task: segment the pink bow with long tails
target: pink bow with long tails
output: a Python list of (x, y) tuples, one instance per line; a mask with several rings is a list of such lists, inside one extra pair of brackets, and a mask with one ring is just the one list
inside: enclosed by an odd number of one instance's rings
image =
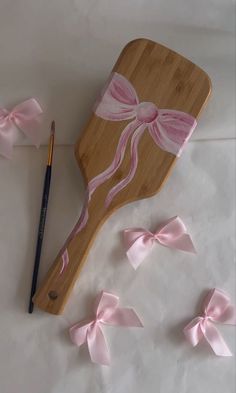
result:
[(167, 109), (160, 109), (152, 102), (140, 102), (136, 92), (131, 83), (123, 76), (117, 73), (113, 73), (95, 107), (95, 114), (103, 119), (113, 121), (132, 120), (124, 129), (120, 137), (114, 158), (110, 166), (103, 172), (90, 181), (88, 185), (88, 200), (97, 187), (113, 176), (122, 163), (127, 145), (131, 136), (131, 143), (130, 147), (131, 153), (131, 164), (129, 174), (109, 191), (105, 203), (106, 207), (109, 205), (117, 193), (130, 183), (134, 176), (138, 165), (138, 146), (140, 139), (146, 128), (147, 128), (153, 140), (160, 148), (173, 154), (179, 156), (197, 124), (196, 119), (192, 116), (186, 113), (180, 111)]
[(219, 289), (211, 289), (207, 295), (203, 303), (203, 314), (195, 318), (184, 328), (184, 332), (185, 336), (192, 346), (196, 346), (201, 340), (203, 337), (208, 342), (214, 352), (218, 356), (232, 356), (232, 354), (226, 343), (213, 323), (220, 323), (234, 325), (236, 324), (236, 308), (230, 303), (230, 297), (226, 293)]
[(16, 135), (16, 131), (15, 126), (21, 130), (32, 142), (37, 148), (40, 143), (40, 134), (37, 129), (38, 124), (39, 120), (39, 116), (42, 114), (42, 110), (38, 102), (33, 97), (19, 104), (13, 108), (10, 112), (6, 109), (0, 108), (0, 154), (7, 158), (10, 158), (12, 154), (12, 148), (15, 141)]
[[(79, 233), (85, 226), (88, 220), (88, 204), (95, 190), (114, 175), (122, 163), (129, 140), (130, 140), (131, 166), (128, 175), (111, 189), (108, 194), (105, 201), (105, 206), (108, 207), (116, 195), (131, 182), (135, 174), (138, 164), (138, 146), (140, 139), (145, 131), (147, 129), (153, 140), (160, 148), (173, 154), (179, 157), (197, 124), (196, 120), (193, 116), (181, 111), (166, 109), (159, 109), (153, 102), (140, 102), (136, 92), (131, 83), (123, 76), (117, 73), (112, 74), (95, 106), (95, 114), (103, 119), (113, 121), (120, 121), (131, 120), (122, 132), (117, 146), (114, 158), (109, 167), (99, 174), (88, 183), (84, 205), (79, 219), (72, 233), (72, 237)], [(64, 271), (69, 261), (66, 255), (63, 255), (67, 250), (62, 250), (63, 259), (61, 273)]]
[(109, 353), (104, 335), (101, 326), (102, 324), (115, 326), (136, 327), (143, 327), (143, 326), (139, 318), (133, 309), (127, 308), (122, 308), (118, 307), (119, 297), (116, 296), (108, 292), (102, 291), (97, 297), (95, 302), (94, 317), (89, 320), (78, 323), (70, 328), (70, 334), (72, 342), (80, 347), (83, 343), (87, 342), (90, 355), (92, 362), (104, 365), (110, 365), (110, 360)]
[(137, 269), (142, 262), (147, 256), (150, 252), (155, 242), (167, 247), (184, 251), (194, 253), (196, 253), (192, 240), (190, 236), (187, 232), (185, 225), (181, 219), (177, 215), (176, 217), (171, 218), (160, 225), (157, 230), (153, 233), (142, 228), (131, 228), (124, 230), (123, 234), (126, 251), (127, 256), (130, 262), (134, 269)]

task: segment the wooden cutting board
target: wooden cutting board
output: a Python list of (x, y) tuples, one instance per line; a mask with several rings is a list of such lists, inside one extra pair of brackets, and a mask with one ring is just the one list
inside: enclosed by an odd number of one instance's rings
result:
[[(113, 211), (126, 204), (136, 200), (152, 196), (158, 192), (171, 172), (177, 158), (175, 154), (164, 150), (155, 143), (149, 132), (145, 130), (140, 138), (138, 146), (138, 164), (134, 177), (114, 198), (109, 206), (105, 207), (105, 200), (110, 190), (129, 174), (132, 159), (129, 140), (122, 163), (112, 177), (96, 188), (88, 204), (88, 219), (86, 225), (76, 234), (76, 227), (72, 232), (49, 271), (34, 298), (34, 303), (41, 309), (53, 314), (60, 314), (63, 310), (74, 284), (77, 279), (97, 231), (105, 220)], [(147, 102), (155, 104), (158, 109), (167, 108), (171, 110), (181, 111), (197, 118), (207, 101), (211, 90), (211, 83), (209, 77), (203, 70), (179, 54), (159, 44), (146, 39), (137, 39), (127, 44), (121, 53), (113, 69), (114, 72), (123, 77), (134, 87), (140, 102)], [(75, 147), (75, 154), (86, 185), (99, 174), (105, 171), (113, 161), (121, 133), (133, 119), (129, 119), (117, 121), (105, 120), (93, 112), (80, 138)], [(67, 249), (67, 260), (61, 260)], [(98, 262), (94, 260), (94, 269)]]

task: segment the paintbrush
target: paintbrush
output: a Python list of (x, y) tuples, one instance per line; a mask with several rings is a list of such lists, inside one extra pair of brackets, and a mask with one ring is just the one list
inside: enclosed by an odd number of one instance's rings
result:
[(51, 126), (51, 131), (49, 144), (48, 151), (48, 157), (45, 175), (43, 192), (42, 197), (41, 209), (40, 216), (38, 231), (36, 250), (34, 264), (31, 289), (28, 311), (29, 313), (33, 313), (34, 305), (32, 299), (36, 291), (38, 274), (40, 262), (41, 253), (43, 241), (44, 231), (46, 219), (48, 203), (49, 195), (50, 191), (51, 175), (52, 164), (53, 154), (54, 141), (55, 129), (55, 121), (52, 121)]

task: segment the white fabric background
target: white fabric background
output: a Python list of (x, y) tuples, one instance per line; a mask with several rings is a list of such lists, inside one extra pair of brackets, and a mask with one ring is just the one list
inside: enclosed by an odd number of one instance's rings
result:
[[(234, 2), (229, 0), (186, 1), (140, 0), (87, 0), (61, 1), (0, 0), (0, 106), (11, 106), (31, 96), (37, 97), (47, 113), (42, 127), (45, 142), (51, 118), (55, 118), (58, 126), (50, 201), (39, 281), (43, 277), (78, 216), (83, 200), (83, 188), (81, 176), (73, 156), (73, 144), (90, 113), (94, 100), (123, 46), (130, 40), (137, 37), (146, 37), (162, 43), (190, 58), (208, 72), (213, 82), (212, 97), (187, 148), (161, 193), (147, 200), (136, 202), (117, 211), (104, 225), (96, 239), (84, 268), (63, 316), (55, 317), (36, 310), (32, 316), (26, 313), (30, 285), (47, 147), (37, 150), (30, 146), (15, 147), (12, 162), (0, 158), (0, 389), (1, 393), (23, 392), (46, 393), (174, 393), (235, 393), (235, 358), (216, 358), (204, 342), (193, 350), (184, 339), (181, 328), (199, 311), (200, 302), (206, 290), (215, 286), (227, 290), (235, 300), (235, 101)], [(68, 327), (88, 314), (97, 292), (102, 289), (110, 290), (119, 295), (122, 306), (133, 306), (145, 324), (145, 329), (105, 328), (113, 365), (109, 368), (90, 364), (86, 347), (78, 349), (69, 342)], [(125, 258), (121, 240), (121, 230), (128, 226), (142, 226), (153, 229), (160, 221), (176, 214), (182, 217), (193, 237), (198, 253), (194, 256), (157, 246), (151, 255), (135, 273)], [(228, 326), (218, 326), (235, 355), (235, 328)], [(20, 135), (19, 144), (28, 144)]]

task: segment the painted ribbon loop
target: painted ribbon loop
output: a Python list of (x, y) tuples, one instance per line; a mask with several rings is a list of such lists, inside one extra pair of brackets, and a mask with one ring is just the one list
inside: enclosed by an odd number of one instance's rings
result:
[[(131, 146), (131, 168), (128, 176), (111, 189), (105, 201), (106, 206), (109, 206), (116, 194), (122, 190), (133, 178), (135, 174), (138, 162), (137, 153), (137, 146), (140, 138), (146, 127), (154, 141), (160, 148), (179, 157), (184, 147), (189, 139), (197, 124), (196, 120), (193, 116), (181, 111), (165, 109), (158, 109), (154, 103), (150, 102), (140, 102), (136, 92), (131, 83), (123, 76), (117, 73), (113, 73), (106, 86), (100, 98), (95, 105), (95, 114), (103, 119), (113, 121), (117, 121), (133, 119), (130, 124), (134, 124), (134, 131), (136, 134), (137, 143)], [(121, 159), (118, 164), (114, 166), (113, 170), (108, 176), (100, 177), (99, 185), (101, 184), (113, 175), (122, 163)], [(115, 157), (120, 154), (118, 148)], [(94, 191), (90, 189), (90, 194)]]
[(110, 365), (110, 358), (108, 349), (104, 334), (101, 325), (104, 324), (113, 326), (136, 327), (143, 327), (142, 323), (134, 310), (129, 308), (122, 308), (118, 307), (119, 299), (120, 298), (108, 292), (103, 291), (96, 298), (94, 310), (95, 315), (92, 319), (81, 322), (75, 325), (70, 328), (70, 336), (73, 343), (80, 346), (87, 341), (89, 352), (92, 362), (104, 365)]
[(196, 253), (192, 240), (182, 220), (177, 216), (176, 216), (161, 224), (155, 233), (153, 233), (142, 228), (131, 228), (124, 230), (123, 234), (125, 247), (127, 256), (130, 262), (134, 269), (137, 269), (150, 252), (155, 242), (167, 247), (184, 251), (194, 253)]
[(0, 154), (6, 158), (10, 158), (12, 154), (12, 150), (16, 137), (16, 131), (15, 126), (21, 130), (31, 141), (37, 148), (40, 144), (40, 134), (37, 128), (40, 120), (40, 116), (43, 112), (42, 109), (36, 99), (32, 98), (19, 104), (13, 108), (10, 112), (6, 109), (0, 108)]
[(203, 303), (203, 314), (193, 319), (184, 329), (184, 333), (186, 338), (194, 348), (203, 338), (208, 342), (212, 349), (214, 353), (218, 356), (232, 356), (232, 354), (226, 343), (216, 327), (215, 328), (214, 323), (220, 323), (225, 324), (236, 325), (236, 307), (231, 304), (230, 297), (223, 291), (219, 289), (211, 289), (207, 295)]
[[(131, 182), (135, 175), (138, 164), (138, 148), (139, 142), (143, 134), (147, 129), (155, 144), (165, 151), (179, 157), (192, 134), (197, 124), (196, 119), (189, 114), (178, 110), (162, 109), (157, 108), (156, 104), (151, 102), (140, 102), (134, 87), (125, 77), (118, 73), (113, 72), (94, 107), (94, 111), (97, 116), (105, 120), (112, 121), (125, 121), (130, 120), (121, 133), (113, 160), (109, 167), (92, 179), (88, 184), (83, 208), (78, 222), (73, 232), (74, 235), (78, 234), (85, 226), (89, 218), (88, 209), (88, 205), (95, 190), (113, 176), (122, 164), (129, 141), (130, 139), (130, 152), (131, 160), (130, 169), (126, 177), (116, 184), (109, 192), (105, 200), (105, 208), (109, 207), (115, 196)], [(67, 266), (65, 265), (62, 260), (62, 266)], [(66, 269), (62, 268), (62, 272)]]

